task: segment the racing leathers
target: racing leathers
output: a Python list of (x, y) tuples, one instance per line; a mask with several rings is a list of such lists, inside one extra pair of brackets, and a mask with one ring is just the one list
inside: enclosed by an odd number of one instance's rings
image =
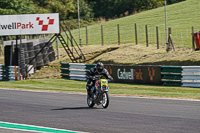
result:
[(112, 82), (113, 79), (108, 72), (107, 69), (103, 68), (104, 69), (100, 72), (96, 70), (98, 69), (96, 67), (92, 67), (94, 68), (91, 68), (87, 75), (88, 79), (87, 78), (87, 83), (86, 88), (89, 95), (90, 95), (91, 89), (95, 84), (96, 80), (94, 79), (95, 75), (99, 75), (98, 76), (100, 75), (107, 79), (111, 80)]

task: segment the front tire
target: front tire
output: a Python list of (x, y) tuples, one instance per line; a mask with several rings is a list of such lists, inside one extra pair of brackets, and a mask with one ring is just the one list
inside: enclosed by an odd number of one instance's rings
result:
[(109, 104), (109, 96), (108, 92), (104, 92), (103, 94), (102, 105), (103, 108), (107, 108)]
[(90, 108), (92, 108), (95, 104), (92, 98), (87, 95), (87, 103)]

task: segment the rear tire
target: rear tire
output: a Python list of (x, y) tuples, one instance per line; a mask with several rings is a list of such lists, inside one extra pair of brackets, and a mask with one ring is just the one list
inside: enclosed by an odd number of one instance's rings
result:
[(95, 104), (92, 98), (87, 95), (87, 103), (90, 108), (92, 108)]
[(102, 106), (103, 108), (107, 108), (109, 104), (109, 96), (108, 92), (104, 92), (103, 95)]

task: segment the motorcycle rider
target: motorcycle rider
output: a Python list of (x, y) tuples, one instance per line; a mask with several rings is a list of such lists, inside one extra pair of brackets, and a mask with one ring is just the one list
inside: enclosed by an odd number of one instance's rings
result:
[(91, 88), (95, 85), (95, 81), (97, 80), (94, 79), (95, 75), (101, 75), (105, 78), (110, 80), (114, 80), (113, 79), (108, 72), (106, 68), (105, 70), (103, 63), (99, 62), (98, 62), (95, 67), (91, 68), (87, 75), (88, 79), (87, 80), (86, 90), (87, 89), (88, 96), (91, 96)]

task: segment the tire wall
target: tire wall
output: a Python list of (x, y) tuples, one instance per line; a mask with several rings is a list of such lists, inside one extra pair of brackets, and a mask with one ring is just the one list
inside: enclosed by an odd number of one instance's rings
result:
[[(38, 44), (34, 45), (33, 42), (25, 42), (27, 43), (22, 43), (21, 46), (24, 50), (25, 64), (33, 65), (35, 67), (41, 67), (48, 64), (56, 59), (55, 57), (55, 53), (52, 45), (49, 46), (49, 45), (44, 48), (38, 55), (38, 53), (45, 45), (48, 42), (41, 42)], [(12, 60), (12, 65), (17, 65), (17, 67), (20, 63), (19, 58), (20, 60), (19, 44), (18, 47), (13, 47), (14, 50)], [(10, 59), (11, 45), (6, 45), (4, 49), (4, 53), (5, 59), (4, 64), (7, 66), (11, 65), (10, 64)]]

